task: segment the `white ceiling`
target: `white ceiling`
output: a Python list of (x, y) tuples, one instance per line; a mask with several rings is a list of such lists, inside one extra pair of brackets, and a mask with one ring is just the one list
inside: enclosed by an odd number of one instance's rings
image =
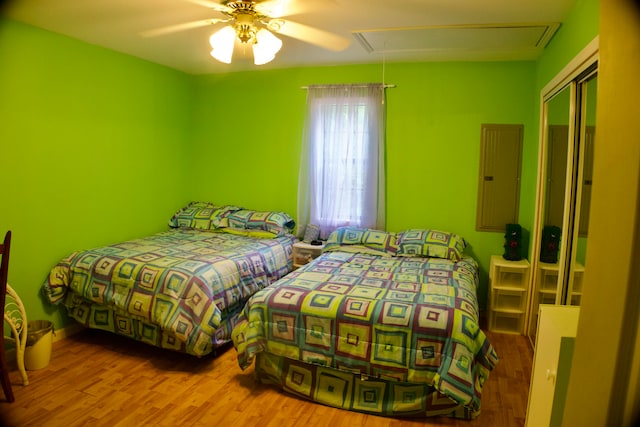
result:
[[(246, 70), (284, 68), (303, 66), (407, 61), (472, 60), (529, 60), (537, 58), (560, 22), (564, 20), (576, 0), (276, 0), (283, 6), (285, 23), (279, 36), (283, 41), (283, 47), (271, 63), (260, 66), (253, 65), (251, 49), (237, 45), (231, 65), (219, 63), (209, 55), (209, 36), (226, 24), (190, 25), (204, 20), (226, 18), (223, 14), (207, 6), (223, 0), (14, 0), (5, 5), (4, 15), (18, 21), (193, 74), (219, 73)], [(284, 34), (301, 35), (300, 28), (307, 28), (306, 34), (312, 35), (312, 44)], [(317, 45), (340, 45), (347, 46), (342, 50), (330, 50)], [(308, 26), (319, 31), (309, 33)]]

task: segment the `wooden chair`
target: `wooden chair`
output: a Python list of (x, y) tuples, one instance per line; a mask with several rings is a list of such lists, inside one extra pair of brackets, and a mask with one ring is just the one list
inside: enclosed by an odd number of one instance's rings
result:
[[(0, 265), (0, 306), (1, 314), (0, 319), (4, 320), (5, 304), (7, 287), (8, 271), (10, 249), (11, 231), (7, 231), (4, 239), (4, 243), (0, 246), (0, 254), (1, 258)], [(2, 383), (2, 387), (7, 400), (12, 403), (15, 400), (9, 378), (8, 370), (5, 352), (4, 339), (4, 333), (0, 333), (0, 378)]]

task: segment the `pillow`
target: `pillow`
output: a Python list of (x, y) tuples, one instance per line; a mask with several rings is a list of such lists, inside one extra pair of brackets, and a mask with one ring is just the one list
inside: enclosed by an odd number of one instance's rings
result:
[(452, 233), (442, 231), (425, 229), (413, 229), (398, 233), (398, 250), (397, 254), (400, 256), (422, 256), (449, 259), (456, 262), (462, 258), (463, 252), (467, 244), (464, 238)]
[(351, 227), (341, 227), (331, 233), (324, 247), (324, 251), (339, 250), (343, 249), (347, 246), (358, 246), (370, 249), (387, 254), (395, 255), (397, 251), (396, 234), (384, 231), (371, 229)]
[(214, 228), (218, 219), (226, 216), (235, 211), (242, 209), (241, 207), (231, 206), (217, 206), (209, 202), (192, 202), (178, 211), (177, 211), (169, 221), (169, 226), (173, 228), (183, 227), (206, 230)]
[(334, 245), (336, 246), (331, 246), (328, 250), (323, 248), (323, 253), (326, 252), (337, 251), (358, 254), (368, 254), (377, 256), (382, 257), (394, 257), (395, 254), (383, 250), (377, 249), (363, 245)]
[(243, 236), (252, 238), (261, 239), (273, 239), (279, 236), (269, 231), (259, 230), (255, 230), (241, 229), (228, 227), (226, 228), (216, 228), (215, 230), (216, 232), (225, 233)]
[(218, 219), (214, 224), (217, 228), (233, 228), (238, 229), (261, 230), (269, 232), (279, 236), (292, 232), (295, 225), (295, 221), (290, 216), (283, 212), (265, 211), (260, 212), (250, 210), (242, 209), (233, 212)]

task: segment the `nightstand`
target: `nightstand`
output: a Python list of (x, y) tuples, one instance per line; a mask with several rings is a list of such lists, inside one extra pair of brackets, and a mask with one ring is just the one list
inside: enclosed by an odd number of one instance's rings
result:
[(321, 255), (324, 247), (324, 243), (321, 245), (313, 245), (300, 241), (293, 244), (293, 268), (296, 269), (310, 262), (314, 259)]
[(530, 265), (527, 260), (513, 261), (506, 260), (501, 256), (492, 256), (489, 274), (490, 287), (489, 292), (489, 321), (488, 330), (506, 333), (523, 334), (527, 312)]

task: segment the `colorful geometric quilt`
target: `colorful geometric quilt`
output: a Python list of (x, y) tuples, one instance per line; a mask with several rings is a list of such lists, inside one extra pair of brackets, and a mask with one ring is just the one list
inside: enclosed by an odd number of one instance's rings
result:
[[(466, 255), (458, 262), (440, 258), (379, 256), (371, 254), (336, 251), (325, 253), (309, 264), (254, 295), (248, 302), (232, 335), (240, 367), (246, 370), (258, 354), (256, 371), (281, 384), (287, 390), (313, 400), (347, 409), (386, 415), (408, 415), (429, 412), (427, 399), (445, 399), (448, 412), (457, 405), (465, 408), (464, 412), (472, 417), (479, 413), (483, 385), (498, 359), (494, 350), (479, 326), (476, 293), (478, 270), (476, 261)], [(383, 394), (380, 383), (391, 384)]]
[(162, 347), (174, 349), (198, 356), (202, 356), (212, 351), (216, 344), (228, 341), (231, 327), (227, 320), (238, 314), (250, 296), (287, 274), (292, 269), (292, 252), (293, 236), (289, 235), (273, 239), (258, 239), (207, 230), (175, 229), (150, 236), (104, 247), (74, 253), (59, 262), (51, 271), (42, 289), (51, 303), (65, 305), (70, 316), (87, 326), (111, 331)]

